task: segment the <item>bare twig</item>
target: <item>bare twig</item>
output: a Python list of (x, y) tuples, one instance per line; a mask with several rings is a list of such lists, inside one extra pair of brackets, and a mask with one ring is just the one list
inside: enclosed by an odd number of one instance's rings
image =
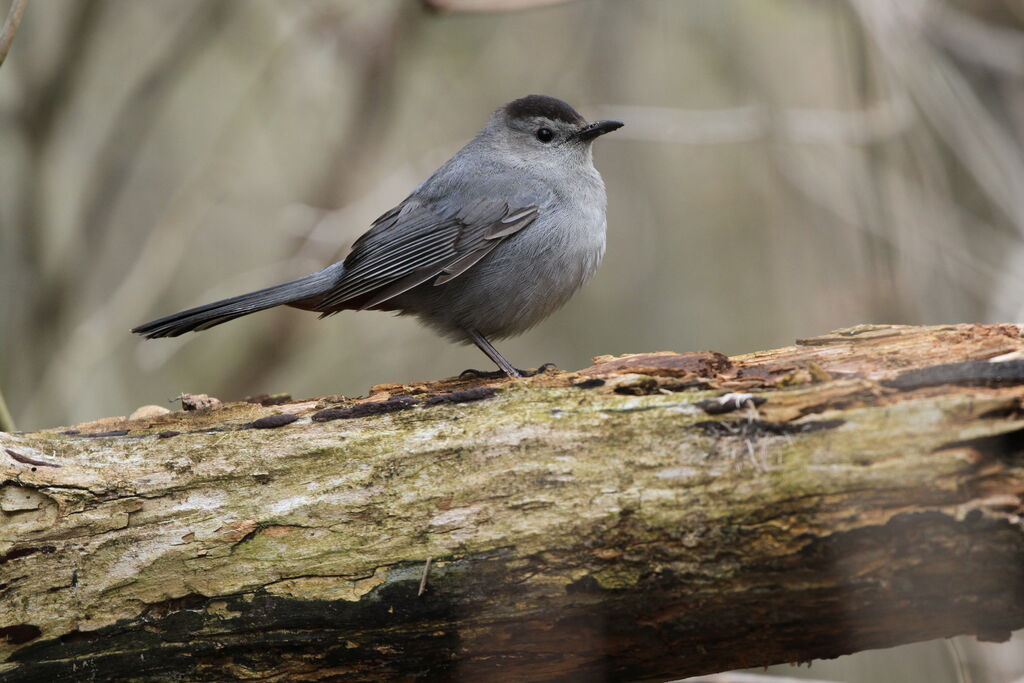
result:
[(421, 579), (419, 585), (418, 589), (417, 596), (421, 596), (425, 591), (430, 567), (432, 561), (432, 557), (428, 557), (425, 563)]
[(6, 18), (2, 27), (0, 27), (0, 65), (2, 65), (7, 55), (27, 4), (27, 0), (13, 0)]

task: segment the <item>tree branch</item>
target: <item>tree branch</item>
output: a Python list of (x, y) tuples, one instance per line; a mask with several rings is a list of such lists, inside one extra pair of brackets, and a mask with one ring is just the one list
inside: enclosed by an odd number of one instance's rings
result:
[(0, 658), (0, 681), (60, 680), (83, 670), (98, 678), (348, 680), (419, 677), (494, 680), (660, 679), (822, 657), (958, 634), (998, 640), (1024, 625), (1024, 340), (1017, 325), (925, 327), (864, 326), (801, 341), (796, 346), (731, 358), (710, 352), (605, 357), (586, 370), (490, 384), (475, 380), (377, 386), (368, 399), (321, 398), (302, 401), (228, 404), (218, 410), (101, 420), (71, 429), (0, 436)]
[(6, 58), (22, 18), (25, 8), (27, 4), (27, 0), (13, 0), (4, 23), (0, 28), (0, 65), (1, 67)]

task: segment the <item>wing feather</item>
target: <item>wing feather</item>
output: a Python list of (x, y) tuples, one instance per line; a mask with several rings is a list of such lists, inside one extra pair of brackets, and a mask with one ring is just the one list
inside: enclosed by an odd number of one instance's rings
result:
[(341, 277), (332, 289), (321, 298), (314, 309), (326, 313), (346, 307), (346, 302), (355, 301), (361, 309), (374, 307), (437, 276), (434, 285), (444, 284), (464, 273), (488, 254), (504, 239), (527, 227), (540, 214), (536, 206), (511, 207), (502, 200), (480, 200), (452, 213), (441, 212), (413, 196), (376, 220), (371, 229), (357, 240), (345, 261)]
[(441, 275), (434, 281), (433, 286), (439, 286), (457, 277), (474, 265), (496, 247), (501, 242), (493, 241), (491, 243), (464, 256), (447, 266), (441, 271)]
[(405, 292), (432, 278), (442, 271), (435, 266), (421, 268), (378, 290), (370, 299), (362, 303), (360, 309), (369, 309)]

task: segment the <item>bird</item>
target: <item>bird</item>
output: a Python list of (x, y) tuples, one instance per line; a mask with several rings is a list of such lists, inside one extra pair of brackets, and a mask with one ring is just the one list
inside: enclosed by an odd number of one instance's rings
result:
[(593, 164), (592, 142), (625, 124), (614, 120), (587, 121), (567, 102), (547, 95), (527, 95), (496, 109), (481, 131), (397, 205), (376, 219), (343, 260), (295, 280), (174, 313), (134, 327), (131, 332), (153, 339), (204, 330), (262, 310), (283, 305), (319, 313), (321, 318), (346, 310), (379, 310), (411, 315), (453, 342), (475, 345), (500, 368), (496, 373), (467, 372), (516, 378), (538, 373), (517, 368), (500, 354), (490, 342), (524, 333), (566, 303), (596, 271), (606, 250), (606, 190), (601, 176)]

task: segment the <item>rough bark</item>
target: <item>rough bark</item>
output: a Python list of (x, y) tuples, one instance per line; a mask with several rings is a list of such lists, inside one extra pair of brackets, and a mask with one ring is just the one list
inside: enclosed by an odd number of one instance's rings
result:
[(476, 680), (664, 679), (747, 666), (806, 660), (955, 634), (1001, 639), (1024, 624), (1024, 416), (1024, 339), (1017, 325), (922, 327), (861, 326), (775, 350), (729, 358), (709, 352), (602, 358), (585, 370), (514, 381), (454, 380), (430, 384), (378, 386), (363, 401), (333, 397), (271, 405), (245, 403), (149, 418), (114, 418), (67, 429), (0, 435), (0, 681), (143, 680), (371, 680), (412, 678)]

